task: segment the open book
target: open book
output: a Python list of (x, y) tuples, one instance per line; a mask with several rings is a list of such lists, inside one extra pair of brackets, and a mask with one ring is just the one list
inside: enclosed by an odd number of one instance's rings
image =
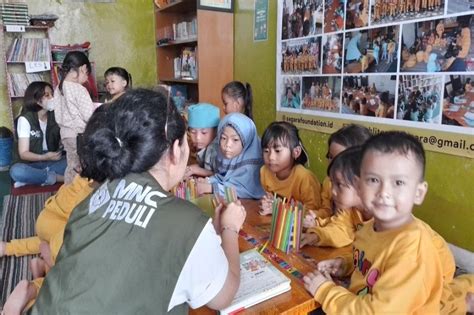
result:
[(254, 249), (240, 253), (240, 285), (235, 297), (230, 306), (220, 311), (220, 314), (232, 314), (264, 301), (291, 289), (290, 280), (264, 257)]

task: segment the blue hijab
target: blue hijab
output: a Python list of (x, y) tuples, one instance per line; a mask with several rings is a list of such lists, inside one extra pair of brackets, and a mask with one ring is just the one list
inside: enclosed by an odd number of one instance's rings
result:
[(209, 178), (209, 182), (213, 185), (214, 189), (219, 189), (219, 193), (223, 195), (224, 187), (235, 187), (238, 198), (244, 198), (259, 199), (264, 195), (264, 191), (260, 183), (260, 169), (263, 164), (262, 154), (260, 140), (257, 134), (255, 125), (253, 121), (245, 115), (238, 113), (231, 113), (224, 117), (220, 122), (216, 139), (219, 141), (225, 127), (230, 126), (236, 131), (241, 140), (243, 149), (239, 155), (231, 159), (224, 158), (219, 146), (215, 163), (215, 174)]

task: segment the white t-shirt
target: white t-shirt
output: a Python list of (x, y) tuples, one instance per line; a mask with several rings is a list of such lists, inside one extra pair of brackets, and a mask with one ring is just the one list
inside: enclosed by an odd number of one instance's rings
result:
[(215, 297), (223, 287), (227, 276), (229, 267), (227, 259), (221, 245), (221, 238), (216, 233), (210, 218), (202, 231), (190, 253), (182, 269), (169, 303), (168, 312), (175, 306), (186, 302), (193, 308), (197, 308), (205, 305)]
[[(31, 131), (32, 133), (30, 124), (26, 118), (22, 116), (20, 116), (17, 122), (17, 130), (18, 138), (28, 138), (33, 137), (36, 135), (30, 133)], [(48, 149), (46, 139), (46, 134), (47, 122), (42, 122), (44, 121), (39, 120), (40, 127), (42, 132), (43, 132), (44, 137), (43, 135), (42, 147), (43, 151), (48, 151)]]

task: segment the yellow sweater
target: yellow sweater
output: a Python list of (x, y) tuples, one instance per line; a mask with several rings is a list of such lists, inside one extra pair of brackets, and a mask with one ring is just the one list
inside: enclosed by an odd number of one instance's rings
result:
[(338, 248), (352, 244), (354, 240), (356, 231), (358, 231), (366, 221), (363, 217), (361, 211), (355, 208), (340, 211), (336, 214), (328, 219), (318, 220), (318, 227), (308, 228), (307, 232), (316, 234), (319, 239), (317, 246), (326, 246)]
[(44, 208), (40, 213), (37, 219), (35, 227), (37, 236), (23, 239), (12, 240), (6, 244), (6, 254), (19, 256), (39, 253), (39, 245), (41, 241), (45, 241), (49, 243), (52, 238), (58, 233), (63, 233), (67, 221), (73, 209), (92, 192), (93, 189), (87, 179), (76, 176), (70, 184), (61, 186), (57, 193), (48, 199), (45, 204)]
[(288, 199), (292, 198), (303, 203), (306, 209), (319, 209), (321, 206), (321, 201), (320, 194), (321, 186), (316, 176), (302, 165), (299, 164), (294, 166), (288, 178), (283, 180), (279, 180), (274, 173), (271, 172), (265, 165), (260, 168), (260, 177), (262, 186), (265, 191), (277, 194)]
[(364, 225), (358, 233), (354, 243), (353, 256), (349, 257), (346, 263), (354, 265), (355, 269), (352, 275), (349, 289), (337, 286), (332, 282), (323, 283), (316, 293), (315, 299), (322, 304), (323, 310), (330, 314), (438, 314), (440, 309), (440, 301), (443, 288), (443, 273), (441, 261), (432, 240), (432, 234), (421, 221), (415, 218), (412, 222), (396, 229), (379, 232), (375, 232), (373, 226), (373, 220)]

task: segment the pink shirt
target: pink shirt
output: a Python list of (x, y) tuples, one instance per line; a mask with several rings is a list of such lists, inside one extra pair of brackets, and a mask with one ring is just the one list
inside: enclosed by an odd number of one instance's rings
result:
[(61, 129), (60, 133), (62, 139), (67, 138), (75, 138), (80, 133), (84, 132), (86, 124), (96, 107), (93, 103), (89, 94), (85, 87), (78, 83), (68, 81), (64, 81), (62, 88), (63, 92), (61, 93), (58, 86), (55, 91), (53, 100), (55, 104), (55, 119)]

